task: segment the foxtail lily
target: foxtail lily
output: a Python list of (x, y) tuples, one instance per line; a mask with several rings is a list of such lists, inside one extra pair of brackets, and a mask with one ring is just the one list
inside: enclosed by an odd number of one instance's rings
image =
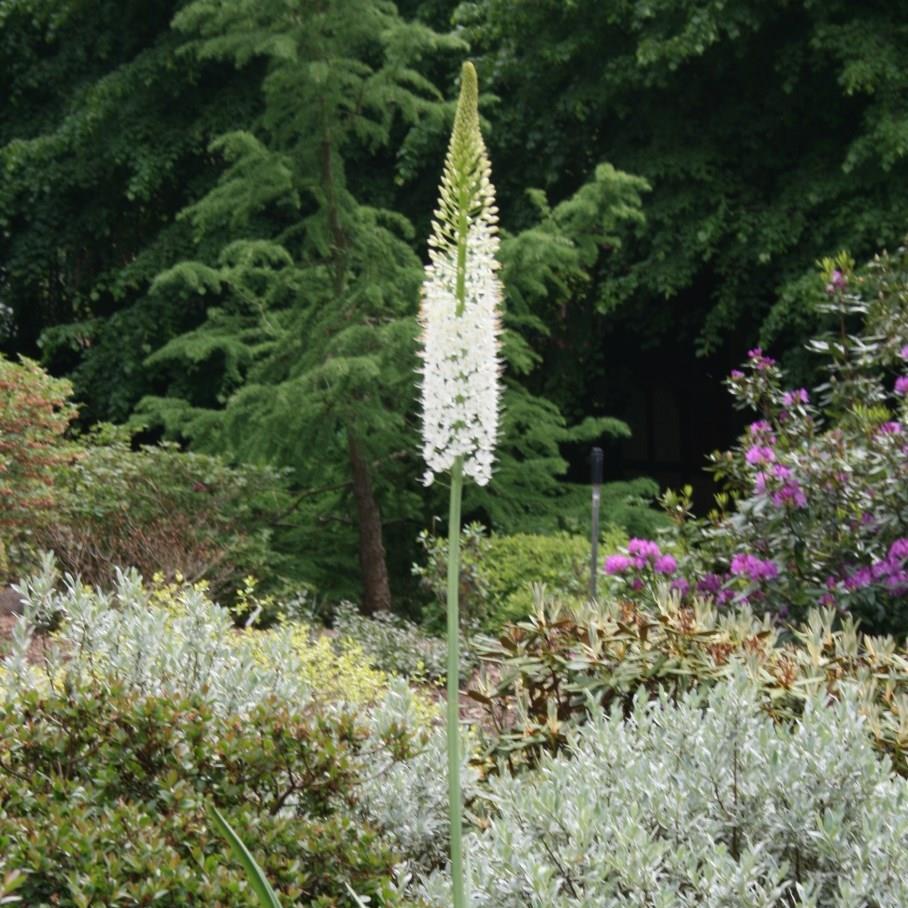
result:
[(483, 486), (490, 482), (499, 414), (499, 313), (502, 293), (496, 257), (498, 247), (497, 218), (489, 161), (479, 128), (477, 76), (471, 62), (463, 65), (460, 94), (442, 178), (430, 242), (430, 263), (426, 269), (420, 317), (423, 343), (422, 362), (423, 454), (427, 468), (424, 480), (429, 485), (438, 473), (451, 472), (448, 548), (447, 599), (447, 738), (451, 868), (454, 908), (465, 908), (467, 901), (463, 867), (459, 716), (459, 594), (461, 500), (464, 474)]

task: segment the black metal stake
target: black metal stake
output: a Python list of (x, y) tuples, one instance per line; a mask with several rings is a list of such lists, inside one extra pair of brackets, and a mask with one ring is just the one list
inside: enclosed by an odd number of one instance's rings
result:
[(603, 474), (603, 449), (593, 446), (591, 455), (592, 503), (591, 550), (591, 562), (590, 595), (593, 600), (597, 600), (598, 556), (601, 489)]

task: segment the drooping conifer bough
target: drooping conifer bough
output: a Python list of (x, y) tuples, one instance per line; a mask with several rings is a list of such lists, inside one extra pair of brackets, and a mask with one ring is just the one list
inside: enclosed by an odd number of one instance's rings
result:
[(479, 127), (476, 72), (471, 63), (464, 64), (459, 101), (445, 163), (429, 246), (430, 258), (423, 287), (420, 319), (423, 339), (422, 364), (423, 453), (427, 468), (423, 481), (429, 485), (437, 474), (450, 471), (458, 457), (462, 458), (464, 474), (482, 486), (490, 481), (499, 416), (499, 311), (502, 296), (496, 257), (498, 248), (497, 217), (490, 165)]

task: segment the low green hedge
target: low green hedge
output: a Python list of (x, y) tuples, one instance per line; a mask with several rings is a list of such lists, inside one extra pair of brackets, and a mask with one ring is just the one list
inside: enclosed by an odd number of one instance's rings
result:
[(201, 699), (157, 698), (97, 689), (51, 697), (28, 691), (17, 702), (0, 705), (0, 851), (8, 868), (24, 872), (25, 879), (17, 893), (27, 906), (168, 905), (238, 906), (251, 903), (248, 884), (210, 823), (207, 810), (213, 803), (253, 846), (255, 855), (286, 903), (327, 907), (352, 905), (345, 883), (364, 895), (385, 894), (389, 904), (399, 904), (388, 888), (392, 867), (398, 858), (348, 808), (358, 773), (355, 757), (364, 735), (350, 717), (295, 713), (277, 701), (263, 704), (245, 718), (219, 718)]
[[(471, 524), (462, 531), (461, 609), (472, 623), (488, 631), (496, 631), (508, 622), (520, 620), (534, 611), (534, 586), (541, 584), (567, 598), (586, 599), (589, 590), (591, 561), (590, 542), (588, 538), (563, 532), (548, 535), (525, 533), (488, 535), (480, 524)], [(423, 586), (434, 594), (437, 601), (426, 610), (427, 625), (442, 628), (446, 586), (447, 540), (424, 533), (419, 539), (426, 553), (425, 564), (413, 566)], [(623, 531), (607, 527), (603, 532), (600, 550), (604, 553), (614, 551), (627, 541)]]

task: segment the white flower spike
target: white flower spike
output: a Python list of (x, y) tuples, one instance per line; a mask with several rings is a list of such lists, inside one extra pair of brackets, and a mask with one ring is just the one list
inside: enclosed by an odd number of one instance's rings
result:
[(481, 486), (490, 481), (498, 426), (500, 393), (499, 316), (502, 294), (496, 255), (498, 249), (497, 218), (490, 165), (479, 127), (477, 78), (473, 65), (467, 62), (463, 68), (460, 95), (440, 188), (440, 195), (429, 242), (430, 258), (423, 287), (420, 318), (423, 338), (422, 363), (423, 455), (428, 468), (423, 479), (428, 486), (436, 475), (451, 470), (458, 458), (462, 458), (463, 472)]

